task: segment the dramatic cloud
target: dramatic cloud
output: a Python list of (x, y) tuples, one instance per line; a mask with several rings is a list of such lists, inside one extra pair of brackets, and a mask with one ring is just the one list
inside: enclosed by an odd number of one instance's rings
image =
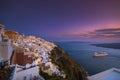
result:
[(120, 40), (120, 28), (110, 28), (108, 29), (101, 29), (87, 32), (76, 34), (71, 34), (63, 35), (63, 37), (70, 37), (68, 38), (72, 37), (70, 38), (84, 39), (97, 40)]

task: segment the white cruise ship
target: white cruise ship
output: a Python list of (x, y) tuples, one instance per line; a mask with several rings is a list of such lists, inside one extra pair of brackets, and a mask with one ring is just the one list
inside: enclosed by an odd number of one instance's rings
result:
[(108, 53), (107, 52), (103, 52), (99, 53), (95, 52), (94, 55), (94, 57), (103, 57), (108, 55)]

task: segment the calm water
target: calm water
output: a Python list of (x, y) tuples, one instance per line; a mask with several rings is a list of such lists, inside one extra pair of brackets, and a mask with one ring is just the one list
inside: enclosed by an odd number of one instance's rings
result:
[[(87, 71), (89, 75), (92, 75), (98, 73), (107, 69), (115, 67), (116, 68), (120, 68), (120, 49), (114, 49), (106, 48), (98, 47), (90, 45), (90, 43), (73, 42), (72, 42), (60, 42), (58, 43), (71, 57), (83, 66), (86, 71)], [(105, 57), (97, 58), (93, 57), (94, 52), (101, 52), (104, 51), (108, 53), (109, 53), (109, 55)]]

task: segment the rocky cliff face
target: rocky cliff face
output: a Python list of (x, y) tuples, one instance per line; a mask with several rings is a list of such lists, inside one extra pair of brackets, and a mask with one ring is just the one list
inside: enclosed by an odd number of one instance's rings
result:
[(45, 73), (41, 74), (46, 80), (87, 80), (87, 75), (85, 71), (82, 67), (81, 65), (80, 65), (70, 58), (66, 52), (64, 52), (64, 50), (59, 47), (55, 47), (51, 52), (51, 57), (50, 58), (52, 59), (52, 63), (57, 64), (55, 65), (59, 66), (59, 69), (64, 71), (66, 75), (66, 78), (59, 77), (55, 75), (53, 76), (55, 77), (51, 77), (47, 75), (47, 76), (43, 74)]

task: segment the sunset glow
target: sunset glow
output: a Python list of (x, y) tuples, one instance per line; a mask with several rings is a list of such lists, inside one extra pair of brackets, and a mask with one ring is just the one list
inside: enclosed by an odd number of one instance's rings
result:
[[(0, 3), (1, 9), (2, 7), (0, 15), (1, 16), (0, 21), (3, 24), (5, 24), (7, 29), (13, 29), (17, 31), (21, 32), (21, 34), (31, 35), (40, 36), (45, 38), (49, 40), (57, 40), (61, 39), (68, 40), (75, 40), (77, 39), (82, 40), (87, 38), (88, 40), (91, 38), (96, 40), (96, 37), (100, 39), (105, 39), (108, 37), (112, 39), (113, 38), (115, 38), (115, 40), (119, 39), (120, 32), (119, 27), (120, 29), (120, 8), (119, 10), (120, 4), (119, 6), (120, 1), (112, 1), (114, 0), (108, 1), (110, 0), (100, 1), (93, 0), (91, 1), (87, 0), (87, 4), (86, 1), (76, 1), (62, 0), (42, 1), (44, 0), (36, 1), (34, 4), (32, 1), (26, 0), (27, 1), (22, 0), (20, 1), (10, 1), (6, 3), (7, 2), (3, 1)], [(107, 33), (99, 31), (99, 30), (103, 30), (106, 29), (112, 29), (112, 31), (109, 32), (111, 33)], [(117, 30), (113, 30), (114, 29), (119, 29)], [(9, 5), (6, 4), (9, 3)], [(10, 14), (8, 13), (11, 12)], [(23, 29), (24, 27), (24, 31)]]

